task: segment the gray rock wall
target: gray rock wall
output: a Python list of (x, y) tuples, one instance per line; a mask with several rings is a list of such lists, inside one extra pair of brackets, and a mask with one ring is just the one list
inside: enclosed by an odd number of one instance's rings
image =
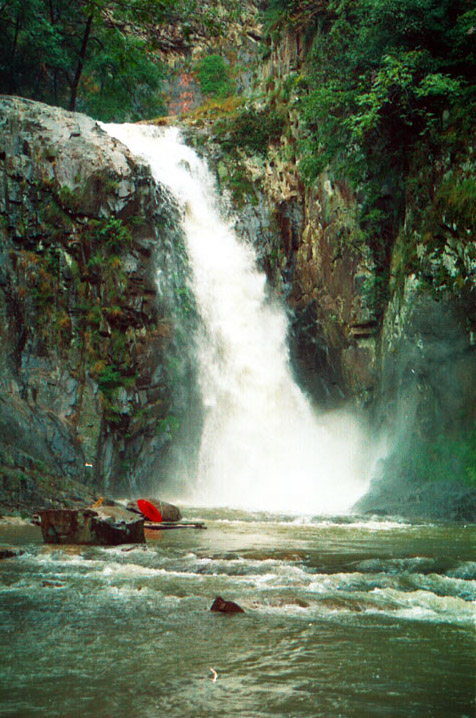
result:
[[(367, 499), (359, 505), (361, 509), (444, 517), (476, 518), (476, 294), (476, 241), (474, 211), (466, 197), (475, 180), (476, 150), (475, 136), (462, 137), (457, 152), (426, 146), (425, 139), (408, 170), (409, 190), (400, 211), (401, 226), (364, 228), (359, 225), (359, 194), (351, 189), (345, 178), (325, 171), (311, 187), (304, 187), (299, 174), (299, 153), (295, 152), (302, 134), (298, 112), (293, 107), (285, 82), (306, 71), (306, 56), (315, 38), (310, 28), (284, 27), (270, 37), (268, 59), (260, 64), (260, 90), (257, 106), (286, 115), (284, 133), (263, 155), (247, 156), (245, 151), (230, 153), (230, 138), (219, 128), (209, 134), (226, 148), (221, 159), (214, 150), (220, 181), (233, 189), (238, 175), (233, 164), (239, 162), (241, 183), (238, 201), (241, 229), (257, 243), (262, 263), (275, 287), (291, 307), (293, 320), (293, 359), (301, 381), (323, 407), (345, 402), (364, 409), (378, 440), (385, 436), (389, 452)], [(375, 247), (385, 248), (376, 256)], [(271, 226), (273, 237), (265, 233)]]
[(171, 441), (166, 421), (173, 409), (173, 392), (166, 366), (176, 343), (172, 284), (157, 300), (156, 267), (161, 262), (165, 276), (185, 277), (184, 259), (178, 250), (181, 239), (176, 212), (166, 195), (157, 189), (147, 167), (138, 163), (120, 143), (110, 138), (96, 122), (87, 117), (19, 98), (1, 97), (0, 102), (0, 345), (0, 502), (13, 505), (21, 498), (38, 501), (40, 495), (54, 494), (57, 476), (110, 493), (126, 493), (146, 478), (138, 469), (140, 456), (150, 472), (161, 462)]

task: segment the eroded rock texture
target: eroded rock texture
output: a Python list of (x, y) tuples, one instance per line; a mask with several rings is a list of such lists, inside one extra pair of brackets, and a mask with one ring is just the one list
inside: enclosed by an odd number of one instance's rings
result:
[[(185, 272), (179, 258), (180, 236), (177, 211), (164, 191), (157, 188), (147, 167), (134, 159), (125, 147), (108, 135), (93, 119), (23, 99), (3, 96), (0, 100), (1, 131), (0, 142), (0, 501), (7, 507), (37, 503), (47, 497), (60, 503), (95, 488), (112, 493), (125, 493), (136, 488), (165, 454), (171, 436), (171, 382), (164, 357), (173, 357), (176, 338), (172, 307), (174, 290)], [(165, 278), (158, 302), (156, 275), (159, 263)]]

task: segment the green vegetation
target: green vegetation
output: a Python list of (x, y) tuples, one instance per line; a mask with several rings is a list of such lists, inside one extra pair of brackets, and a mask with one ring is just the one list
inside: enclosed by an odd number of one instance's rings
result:
[[(0, 23), (0, 93), (19, 95), (84, 112), (105, 121), (137, 120), (155, 116), (164, 111), (162, 92), (164, 66), (158, 55), (163, 51), (160, 27), (166, 25), (174, 26), (175, 51), (183, 52), (195, 31), (215, 37), (224, 34), (227, 23), (216, 8), (197, 0), (58, 0), (6, 0), (1, 4)], [(239, 0), (226, 0), (227, 10), (233, 17), (240, 13)]]
[(276, 17), (275, 27), (284, 22), (300, 26), (305, 21), (312, 29), (315, 39), (302, 72), (291, 78), (304, 131), (300, 143), (301, 171), (308, 182), (313, 182), (323, 169), (330, 166), (358, 186), (375, 181), (391, 183), (397, 193), (402, 191), (397, 179), (408, 167), (409, 154), (425, 137), (436, 140), (443, 127), (445, 112), (455, 115), (457, 108), (465, 107), (468, 117), (476, 105), (474, 78), (476, 71), (476, 55), (472, 33), (476, 24), (476, 11), (464, 0), (340, 0), (298, 2), (294, 0), (273, 0), (267, 13)]
[(435, 199), (435, 206), (444, 215), (444, 219), (447, 224), (451, 226), (453, 224), (465, 230), (473, 236), (476, 231), (476, 180), (472, 177), (463, 178), (451, 176), (445, 179), (438, 189)]
[(124, 225), (123, 221), (117, 218), (112, 217), (104, 220), (92, 220), (90, 225), (93, 235), (94, 241), (100, 244), (102, 248), (106, 248), (110, 252), (116, 252), (129, 247), (132, 243), (132, 235), (130, 229)]
[(169, 0), (163, 0), (159, 3), (148, 0), (129, 0), (123, 3), (118, 0), (83, 0), (73, 3), (62, 0), (7, 0), (3, 3), (0, 24), (0, 91), (10, 94), (18, 94), (60, 105), (72, 110), (80, 109), (103, 119), (138, 119), (142, 113), (160, 111), (162, 104), (159, 96), (153, 95), (159, 86), (162, 70), (154, 55), (155, 49), (147, 32), (136, 32), (138, 27), (152, 28), (157, 23), (168, 21), (173, 11), (173, 3)]
[[(417, 275), (422, 289), (432, 291), (435, 296), (443, 292), (448, 291), (474, 305), (470, 295), (474, 287), (474, 272), (476, 265), (476, 248), (472, 239), (476, 226), (476, 217), (475, 213), (476, 189), (472, 168), (475, 160), (474, 148), (470, 145), (465, 149), (463, 162), (459, 159), (456, 150), (464, 147), (467, 142), (467, 137), (464, 133), (457, 144), (451, 138), (449, 160), (443, 171), (437, 169), (436, 153), (429, 156), (427, 146), (416, 152), (406, 180), (407, 196), (407, 208), (405, 225), (400, 231), (394, 250), (392, 285), (403, 287), (404, 278), (410, 272)], [(442, 133), (443, 144), (446, 136)]]
[[(243, 98), (231, 97), (221, 102), (208, 103), (191, 113), (188, 119), (192, 124), (209, 123), (209, 137), (221, 148), (221, 160), (218, 164), (217, 171), (222, 186), (229, 189), (236, 205), (240, 206), (247, 200), (253, 203), (257, 200), (257, 180), (253, 179), (246, 162), (251, 155), (262, 164), (272, 145), (277, 145), (283, 133), (285, 125), (285, 113), (272, 108), (257, 108), (251, 104), (245, 105)], [(200, 137), (194, 138), (195, 143), (200, 146)]]
[[(472, 44), (466, 34), (468, 18), (467, 4), (436, 0), (360, 0), (360, 2), (329, 2), (328, 11), (317, 18), (320, 31), (310, 58), (309, 71), (305, 80), (308, 90), (302, 97), (299, 105), (307, 128), (301, 151), (305, 159), (302, 171), (310, 181), (328, 164), (337, 167), (358, 184), (374, 175), (384, 176), (384, 163), (395, 175), (405, 169), (409, 151), (426, 135), (434, 136), (442, 127), (442, 114), (464, 103), (475, 103), (476, 95), (471, 81), (476, 67), (476, 60), (469, 51)], [(460, 5), (459, 17), (455, 5)]]
[[(386, 296), (392, 247), (405, 219), (405, 233), (400, 233), (401, 255), (408, 268), (424, 273), (412, 233), (423, 227), (427, 252), (443, 253), (449, 237), (460, 242), (455, 261), (468, 268), (467, 247), (474, 229), (474, 180), (472, 176), (424, 176), (437, 159), (442, 166), (468, 150), (476, 106), (476, 49), (474, 41), (476, 10), (465, 0), (271, 0), (264, 14), (269, 44), (277, 43), (284, 25), (298, 30), (306, 45), (304, 60), (275, 89), (275, 103), (285, 103), (298, 120), (299, 131), (290, 138), (290, 146), (301, 177), (310, 186), (315, 185), (324, 170), (333, 178), (350, 186), (357, 198), (359, 241), (371, 250), (376, 269), (376, 285), (372, 290), (376, 303), (382, 306)], [(444, 277), (431, 279), (434, 285), (456, 289), (455, 280), (446, 272)]]
[(215, 125), (214, 130), (215, 137), (219, 138), (222, 147), (226, 152), (231, 152), (235, 149), (241, 149), (249, 154), (266, 155), (271, 144), (279, 141), (284, 129), (284, 118), (283, 114), (269, 108), (263, 109), (257, 109), (253, 107), (245, 107), (229, 117), (218, 121)]
[(218, 55), (208, 55), (200, 60), (198, 66), (198, 77), (203, 95), (208, 98), (225, 98), (232, 94), (233, 90), (233, 86), (229, 78), (229, 73), (228, 68), (222, 57)]
[(430, 441), (422, 441), (416, 442), (411, 451), (406, 452), (406, 456), (402, 461), (402, 470), (408, 473), (420, 482), (461, 480), (469, 485), (476, 486), (476, 425), (472, 430), (453, 438), (447, 435), (441, 435)]
[(30, 238), (27, 226), (16, 249), (11, 250), (10, 257), (16, 272), (18, 305), (34, 319), (35, 339), (44, 348), (51, 347), (62, 356), (73, 358), (72, 374), (83, 379), (88, 375), (95, 379), (103, 397), (106, 418), (116, 425), (121, 422), (120, 390), (134, 387), (137, 377), (136, 336), (128, 309), (129, 280), (123, 269), (123, 254), (132, 248), (132, 226), (117, 218), (92, 219), (77, 214), (81, 192), (73, 192), (67, 185), (59, 186), (53, 181), (32, 187), (33, 199), (36, 203), (44, 241), (36, 242), (36, 226)]
[[(209, 125), (220, 119), (232, 117), (244, 104), (245, 100), (240, 96), (232, 95), (225, 98), (210, 98), (206, 100), (198, 107), (184, 114), (181, 119), (185, 125), (200, 127)], [(163, 117), (155, 120), (154, 124), (162, 125)], [(197, 143), (197, 137), (192, 138)]]

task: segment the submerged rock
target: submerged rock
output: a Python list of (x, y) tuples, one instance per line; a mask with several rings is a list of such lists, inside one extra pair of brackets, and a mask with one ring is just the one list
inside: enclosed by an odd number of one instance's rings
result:
[(210, 609), (210, 610), (214, 612), (231, 613), (244, 613), (244, 609), (242, 609), (239, 605), (232, 601), (224, 600), (221, 596), (217, 596)]
[(16, 557), (21, 555), (25, 552), (23, 550), (7, 545), (0, 545), (0, 560)]
[(81, 544), (114, 545), (129, 543), (145, 543), (143, 519), (122, 508), (105, 506), (95, 509), (48, 509), (39, 512), (44, 543), (65, 544)]

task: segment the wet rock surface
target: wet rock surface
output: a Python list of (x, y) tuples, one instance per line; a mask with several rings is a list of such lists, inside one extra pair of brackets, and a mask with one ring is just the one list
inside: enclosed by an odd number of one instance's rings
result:
[(157, 297), (156, 264), (169, 262), (167, 276), (181, 276), (173, 262), (174, 247), (180, 244), (175, 207), (151, 177), (149, 168), (135, 159), (121, 143), (111, 138), (97, 122), (83, 115), (20, 98), (2, 96), (0, 102), (2, 129), (0, 137), (0, 428), (0, 504), (7, 513), (40, 506), (64, 507), (75, 494), (90, 503), (93, 485), (100, 492), (131, 493), (161, 460), (171, 439), (165, 422), (172, 399), (164, 352), (170, 353), (174, 340), (169, 291), (164, 279), (160, 301)]
[[(176, 522), (182, 520), (182, 514), (179, 508), (176, 506), (167, 502), (154, 498), (146, 497), (145, 500), (159, 511), (164, 522)], [(142, 513), (138, 507), (137, 499), (132, 501), (128, 502), (126, 508), (131, 511), (142, 514)]]
[(84, 509), (80, 510), (70, 509), (52, 509), (39, 512), (42, 533), (45, 543), (66, 544), (118, 545), (128, 543), (145, 543), (143, 519), (120, 507), (102, 506), (96, 509)]
[(450, 476), (446, 481), (420, 481), (418, 476), (409, 476), (404, 474), (397, 460), (390, 458), (387, 466), (383, 467), (381, 476), (374, 479), (367, 494), (353, 507), (356, 512), (369, 515), (388, 516), (402, 516), (415, 519), (446, 520), (467, 523), (476, 523), (476, 487), (452, 481)]
[(219, 596), (214, 601), (209, 611), (218, 612), (230, 614), (240, 613), (244, 613), (244, 609), (243, 609), (236, 603), (232, 601), (226, 600)]
[(0, 545), (0, 560), (18, 557), (24, 553), (22, 549), (15, 547), (7, 545)]

